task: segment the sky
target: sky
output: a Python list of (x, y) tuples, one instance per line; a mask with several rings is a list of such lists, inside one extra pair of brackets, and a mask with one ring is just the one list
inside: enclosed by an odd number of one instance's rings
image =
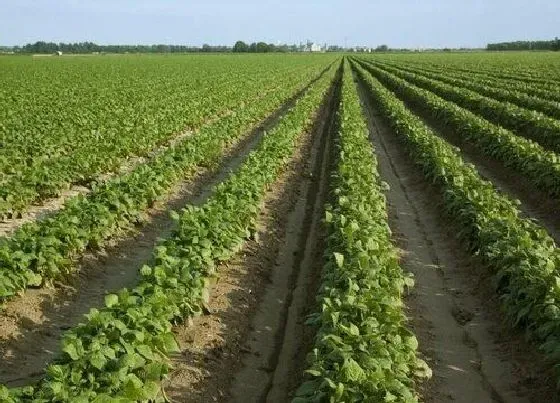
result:
[(89, 41), (101, 44), (182, 44), (190, 45), (217, 44), (233, 45), (238, 39), (248, 42), (261, 41), (272, 43), (297, 43), (309, 40), (320, 43), (354, 46), (374, 46), (385, 44), (392, 48), (463, 47), (481, 47), (490, 42), (531, 39), (551, 39), (560, 35), (560, 0), (417, 0), (345, 0), (285, 0), (281, 1), (259, 0), (205, 0), (201, 1), (169, 0), (0, 0), (0, 45), (14, 46), (41, 40), (56, 42), (76, 42)]

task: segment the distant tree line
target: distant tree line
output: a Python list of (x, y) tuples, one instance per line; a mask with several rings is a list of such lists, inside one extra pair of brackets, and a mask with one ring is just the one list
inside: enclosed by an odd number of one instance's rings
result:
[[(233, 45), (232, 51), (238, 53), (261, 53), (284, 52), (304, 52), (310, 50), (312, 43), (308, 41), (306, 44), (290, 44), (292, 45), (284, 44), (280, 45), (268, 44), (264, 42), (254, 42), (249, 44), (242, 41), (238, 41)], [(323, 49), (327, 52), (340, 52), (344, 51), (344, 48), (336, 45), (332, 45)]]
[[(199, 46), (173, 45), (158, 44), (152, 45), (101, 45), (91, 42), (67, 43), (57, 43), (51, 42), (40, 41), (27, 44), (21, 47), (15, 47), (11, 49), (17, 53), (44, 54), (53, 54), (59, 51), (65, 53), (176, 53), (199, 52), (228, 52), (251, 53), (294, 52), (299, 52), (307, 50), (306, 45), (289, 45), (285, 44), (281, 45), (275, 45), (270, 43), (260, 42), (255, 42), (248, 44), (242, 41), (237, 41), (233, 47), (229, 46), (214, 46), (206, 44)], [(330, 46), (326, 51), (343, 51), (343, 48), (336, 46)]]
[(90, 42), (68, 43), (59, 43), (39, 41), (32, 44), (27, 44), (19, 48), (15, 48), (16, 52), (25, 53), (50, 54), (59, 51), (66, 53), (93, 53), (97, 52), (114, 53), (174, 53), (197, 52), (226, 52), (231, 51), (231, 47), (223, 46), (213, 46), (205, 44), (201, 47), (196, 46), (156, 44), (154, 45), (100, 45)]
[(560, 51), (560, 38), (555, 38), (554, 40), (544, 41), (521, 41), (507, 42), (488, 44), (486, 49), (489, 51), (504, 51), (527, 50), (547, 50)]
[(238, 53), (260, 53), (283, 52), (298, 51), (297, 45), (280, 45), (268, 44), (264, 42), (255, 42), (248, 44), (242, 41), (237, 41), (234, 45), (232, 51)]

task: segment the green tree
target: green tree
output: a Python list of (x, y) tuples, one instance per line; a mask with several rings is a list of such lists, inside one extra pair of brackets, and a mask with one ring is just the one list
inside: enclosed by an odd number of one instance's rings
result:
[(265, 53), (270, 51), (270, 49), (269, 45), (264, 42), (258, 42), (256, 45), (256, 52), (259, 53)]
[(234, 46), (233, 48), (233, 52), (238, 52), (242, 53), (249, 52), (249, 45), (242, 41), (237, 41)]

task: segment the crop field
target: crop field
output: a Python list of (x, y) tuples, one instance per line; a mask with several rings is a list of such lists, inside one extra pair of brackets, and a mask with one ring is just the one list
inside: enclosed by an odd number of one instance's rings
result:
[(50, 57), (0, 56), (0, 402), (483, 402), (560, 402), (560, 129), (560, 55), (552, 52), (460, 53), (133, 55)]

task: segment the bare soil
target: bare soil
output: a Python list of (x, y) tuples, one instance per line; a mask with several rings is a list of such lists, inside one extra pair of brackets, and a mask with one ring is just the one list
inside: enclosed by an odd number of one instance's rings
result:
[(300, 188), (299, 197), (291, 213), (286, 217), (288, 230), (277, 258), (272, 281), (267, 287), (258, 312), (253, 321), (254, 330), (248, 343), (249, 348), (254, 354), (246, 356), (243, 362), (244, 366), (236, 375), (232, 387), (232, 401), (237, 402), (263, 401), (272, 402), (290, 401), (293, 392), (301, 382), (306, 363), (305, 356), (311, 349), (315, 330), (305, 325), (306, 317), (316, 309), (315, 297), (322, 269), (324, 245), (326, 234), (322, 222), (327, 194), (327, 186), (331, 168), (331, 148), (335, 119), (335, 110), (338, 106), (340, 94), (340, 84), (336, 83), (316, 121), (314, 144), (309, 160), (311, 165), (310, 176), (299, 180)]
[(372, 142), (376, 148), (381, 176), (390, 186), (387, 196), (389, 212), (389, 221), (396, 243), (401, 249), (401, 266), (415, 275), (416, 285), (406, 299), (412, 329), (419, 338), (421, 352), (434, 372), (433, 380), (418, 385), (424, 402), (521, 402), (558, 401), (551, 370), (533, 346), (526, 343), (523, 336), (503, 323), (498, 299), (492, 289), (492, 281), (486, 269), (475, 259), (468, 255), (456, 236), (456, 229), (448, 219), (442, 215), (442, 200), (440, 191), (425, 180), (421, 172), (406, 154), (403, 146), (372, 105), (361, 87), (360, 93), (369, 125)]
[(235, 259), (218, 269), (219, 277), (212, 288), (208, 314), (176, 328), (182, 351), (174, 360), (175, 368), (165, 386), (166, 395), (174, 402), (202, 402), (225, 401), (254, 402), (267, 400), (279, 402), (288, 401), (288, 394), (296, 387), (302, 372), (313, 331), (302, 323), (312, 308), (321, 265), (322, 241), (323, 234), (320, 222), (322, 217), (328, 166), (328, 147), (334, 101), (331, 93), (321, 111), (314, 129), (302, 136), (298, 149), (286, 170), (268, 193), (258, 221), (259, 233), (257, 239), (248, 242)]
[(59, 197), (46, 200), (43, 201), (39, 204), (32, 205), (28, 207), (25, 213), (18, 217), (0, 219), (0, 237), (8, 237), (19, 228), (26, 223), (44, 219), (51, 215), (52, 215), (61, 210), (68, 199), (82, 194), (86, 194), (90, 192), (90, 188), (80, 185), (76, 185), (67, 190), (62, 191)]

